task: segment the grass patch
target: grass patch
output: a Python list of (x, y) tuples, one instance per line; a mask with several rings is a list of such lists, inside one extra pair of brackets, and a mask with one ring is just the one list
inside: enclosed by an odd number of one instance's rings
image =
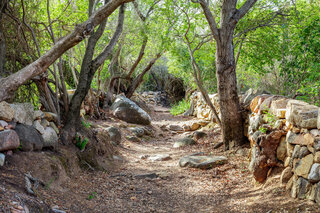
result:
[(170, 108), (170, 113), (173, 115), (178, 115), (183, 113), (189, 109), (190, 107), (190, 101), (187, 101), (187, 103), (184, 99), (172, 106), (171, 110)]

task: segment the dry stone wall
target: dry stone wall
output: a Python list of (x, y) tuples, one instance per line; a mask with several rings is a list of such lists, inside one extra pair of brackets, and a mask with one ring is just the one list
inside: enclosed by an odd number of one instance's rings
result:
[[(190, 97), (191, 105), (190, 109), (186, 112), (186, 115), (193, 116), (197, 117), (197, 118), (210, 121), (214, 121), (214, 115), (212, 111), (208, 105), (207, 105), (202, 96), (201, 92), (194, 92)], [(211, 101), (216, 109), (218, 114), (220, 115), (220, 108), (219, 103), (218, 94), (210, 94), (209, 97)]]
[(284, 168), (281, 176), (280, 183), (286, 185), (286, 189), (290, 191), (291, 196), (295, 198), (308, 199), (320, 203), (320, 130), (320, 124), (318, 116), (319, 112), (319, 107), (306, 103), (302, 101), (289, 99), (281, 96), (263, 95), (258, 95), (251, 101), (250, 106), (249, 124), (247, 137), (250, 141), (251, 149), (249, 169), (253, 172), (254, 178), (259, 182), (263, 182), (267, 179), (267, 175), (272, 167), (280, 167)]
[[(249, 139), (251, 148), (249, 156), (249, 169), (253, 174), (256, 181), (263, 183), (268, 177), (268, 175), (272, 168), (277, 167), (283, 168), (279, 184), (283, 184), (290, 193), (293, 198), (308, 199), (320, 204), (320, 124), (319, 107), (307, 103), (302, 101), (291, 99), (281, 96), (266, 94), (261, 94), (261, 92), (251, 90), (241, 97), (241, 102), (245, 108), (249, 111), (245, 134)], [(214, 115), (204, 101), (200, 93), (194, 93), (190, 98), (192, 106), (186, 114), (195, 116), (202, 119), (211, 120)], [(214, 94), (209, 97), (219, 113), (219, 102), (217, 94)]]

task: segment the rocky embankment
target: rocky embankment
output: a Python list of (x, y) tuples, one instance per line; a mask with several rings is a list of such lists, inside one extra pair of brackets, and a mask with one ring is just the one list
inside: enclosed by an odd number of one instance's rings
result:
[(25, 151), (41, 150), (45, 148), (53, 148), (57, 146), (58, 142), (58, 137), (59, 131), (55, 123), (56, 121), (56, 115), (52, 113), (47, 112), (43, 112), (39, 110), (34, 111), (34, 106), (30, 103), (21, 103), (9, 104), (5, 102), (1, 102), (0, 105), (0, 166), (3, 166), (5, 159), (5, 153), (9, 155), (12, 153), (12, 150), (19, 149)]

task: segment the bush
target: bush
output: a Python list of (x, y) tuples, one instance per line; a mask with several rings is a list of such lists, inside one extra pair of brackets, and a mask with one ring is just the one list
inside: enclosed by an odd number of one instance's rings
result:
[(184, 99), (172, 106), (171, 110), (170, 108), (170, 113), (173, 115), (178, 115), (183, 113), (190, 108), (190, 101), (186, 102)]

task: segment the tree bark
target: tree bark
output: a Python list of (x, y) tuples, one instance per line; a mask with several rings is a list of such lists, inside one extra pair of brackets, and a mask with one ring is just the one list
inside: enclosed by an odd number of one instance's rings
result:
[(76, 90), (71, 100), (69, 107), (69, 111), (66, 117), (66, 123), (63, 130), (62, 139), (63, 143), (67, 144), (67, 143), (71, 142), (75, 135), (76, 130), (80, 122), (80, 113), (81, 105), (85, 98), (90, 88), (92, 80), (96, 71), (104, 62), (109, 55), (110, 55), (122, 32), (124, 19), (125, 8), (124, 4), (121, 6), (119, 11), (118, 24), (115, 32), (109, 43), (101, 53), (92, 61), (95, 46), (103, 31), (98, 29), (96, 33), (93, 33), (88, 42), (80, 73), (79, 82)]
[(6, 9), (7, 1), (5, 0), (0, 3), (0, 79), (4, 76), (5, 72), (4, 67), (5, 63), (6, 49), (6, 44), (5, 40), (1, 23), (2, 21), (2, 14), (5, 10)]
[(213, 36), (216, 41), (216, 73), (218, 84), (218, 91), (220, 104), (221, 118), (223, 141), (225, 145), (225, 149), (228, 150), (231, 145), (237, 146), (242, 145), (245, 141), (244, 132), (244, 128), (241, 109), (237, 92), (236, 66), (234, 54), (233, 37), (234, 30), (238, 22), (253, 6), (257, 0), (248, 0), (238, 9), (236, 10), (237, 0), (223, 0), (221, 11), (220, 24), (219, 30), (214, 18), (205, 0), (198, 0), (204, 12)]
[(85, 22), (77, 26), (74, 31), (70, 34), (66, 36), (56, 43), (48, 52), (38, 59), (32, 63), (25, 67), (19, 71), (5, 78), (0, 79), (0, 101), (8, 100), (20, 86), (32, 78), (46, 71), (48, 67), (58, 59), (63, 53), (83, 40), (86, 36), (90, 35), (93, 30), (97, 26), (117, 9), (121, 4), (133, 1), (134, 0), (112, 0), (95, 13)]
[(232, 43), (232, 38), (233, 30), (228, 28), (225, 33), (230, 35), (226, 37), (222, 36), (220, 42), (217, 42), (216, 53), (216, 61), (218, 89), (219, 99), (220, 105), (221, 119), (223, 140), (225, 143), (225, 149), (228, 150), (230, 145), (238, 146), (242, 145), (245, 141), (244, 134), (244, 129), (241, 109), (237, 92), (236, 67), (234, 55), (234, 51)]

